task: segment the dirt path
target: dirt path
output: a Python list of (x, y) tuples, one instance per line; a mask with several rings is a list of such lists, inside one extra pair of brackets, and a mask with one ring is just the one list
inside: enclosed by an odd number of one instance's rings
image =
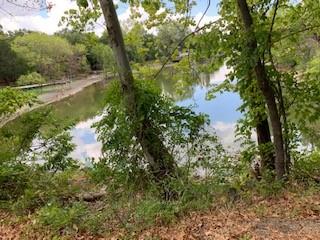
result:
[(81, 91), (85, 88), (97, 82), (104, 80), (104, 75), (102, 74), (93, 74), (95, 75), (90, 75), (84, 79), (75, 80), (69, 83), (63, 84), (65, 85), (60, 85), (54, 90), (49, 92), (43, 93), (38, 96), (39, 104), (36, 104), (31, 107), (26, 106), (17, 111), (16, 113), (5, 119), (0, 119), (0, 128), (10, 121), (25, 113), (40, 107), (56, 102), (73, 95)]
[(89, 76), (85, 79), (76, 80), (61, 86), (57, 91), (47, 92), (49, 93), (40, 94), (38, 98), (42, 103), (42, 105), (47, 104), (48, 104), (59, 101), (65, 98), (75, 94), (79, 92), (85, 88), (95, 83), (103, 80), (104, 78), (103, 74), (98, 74), (100, 75), (91, 75)]

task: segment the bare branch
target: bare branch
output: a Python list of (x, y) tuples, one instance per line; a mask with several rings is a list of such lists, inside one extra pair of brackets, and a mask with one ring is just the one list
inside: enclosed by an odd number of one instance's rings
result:
[(25, 8), (33, 10), (37, 10), (41, 11), (42, 10), (46, 10), (52, 7), (51, 3), (47, 4), (46, 1), (39, 2), (39, 7), (35, 7), (28, 4), (29, 1), (27, 1), (23, 4), (20, 4), (14, 1), (6, 0), (6, 2), (18, 7)]
[(197, 26), (196, 26), (195, 30), (197, 30), (201, 22), (208, 11), (210, 7), (211, 3), (211, 0), (208, 0), (208, 3), (206, 8), (199, 21), (198, 22)]

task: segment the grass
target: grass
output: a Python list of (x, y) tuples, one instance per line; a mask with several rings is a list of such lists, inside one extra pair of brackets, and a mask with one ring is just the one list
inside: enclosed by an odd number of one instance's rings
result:
[[(230, 185), (219, 185), (213, 181), (190, 180), (174, 185), (180, 197), (173, 201), (164, 201), (158, 198), (155, 189), (151, 186), (140, 189), (131, 188), (118, 183), (115, 179), (102, 178), (97, 181), (97, 176), (90, 170), (83, 170), (72, 170), (55, 174), (43, 173), (29, 182), (23, 194), (15, 200), (7, 202), (6, 209), (3, 208), (1, 213), (7, 213), (3, 219), (15, 219), (15, 221), (9, 221), (3, 220), (0, 224), (4, 224), (9, 227), (18, 225), (22, 226), (21, 235), (25, 235), (27, 239), (37, 239), (30, 236), (50, 236), (50, 239), (65, 237), (71, 239), (78, 235), (85, 236), (112, 236), (116, 234), (128, 239), (134, 239), (141, 233), (160, 226), (169, 228), (179, 223), (187, 216), (194, 213), (199, 214), (217, 210), (232, 212), (236, 206), (245, 206), (255, 217), (262, 218), (270, 213), (270, 204), (284, 204), (284, 200), (290, 205), (290, 212), (286, 209), (278, 209), (279, 214), (291, 218), (301, 216), (306, 210), (305, 203), (310, 197), (319, 194), (319, 186), (311, 184), (307, 187), (293, 181), (286, 185), (286, 190), (278, 190), (284, 185), (277, 182), (272, 184), (260, 181), (232, 191)], [(102, 189), (106, 189), (106, 194), (101, 198), (91, 202), (84, 202), (80, 196), (85, 193), (98, 192)], [(320, 208), (315, 205), (311, 205), (306, 209), (310, 212), (320, 212)], [(249, 239), (250, 235), (243, 234), (240, 239)], [(229, 196), (230, 192), (234, 195), (235, 190), (238, 197)], [(285, 200), (291, 198), (300, 200)]]

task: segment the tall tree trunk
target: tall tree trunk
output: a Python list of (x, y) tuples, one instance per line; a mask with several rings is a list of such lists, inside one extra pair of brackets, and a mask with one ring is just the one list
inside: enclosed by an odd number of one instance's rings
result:
[[(112, 49), (117, 63), (119, 76), (127, 111), (132, 121), (136, 122), (137, 111), (136, 94), (134, 87), (134, 80), (132, 72), (126, 52), (122, 33), (115, 8), (112, 0), (99, 0), (100, 4), (106, 23)], [(149, 164), (153, 175), (156, 181), (160, 182), (167, 178), (175, 175), (175, 166), (173, 158), (164, 145), (156, 131), (148, 119), (147, 119), (136, 128), (135, 134), (142, 147), (145, 157)]]
[(258, 144), (260, 152), (261, 160), (261, 166), (262, 170), (268, 169), (273, 170), (275, 169), (274, 158), (274, 152), (269, 149), (265, 149), (266, 145), (271, 143), (272, 144), (270, 131), (269, 127), (269, 123), (266, 117), (264, 118), (260, 118), (256, 125), (257, 137)]
[(114, 5), (112, 0), (100, 0), (100, 4), (106, 23), (110, 41), (111, 46), (117, 63), (118, 71), (119, 76), (123, 93), (124, 99), (127, 106), (127, 110), (130, 116), (134, 118), (136, 114), (136, 100), (134, 86), (134, 80), (132, 72), (126, 52), (122, 33)]
[[(274, 161), (274, 149), (266, 148), (266, 145), (273, 145), (271, 138), (269, 123), (267, 119), (268, 117), (266, 111), (265, 103), (258, 95), (252, 96), (250, 93), (248, 96), (247, 92), (257, 91), (261, 92), (256, 87), (252, 88), (251, 86), (247, 89), (239, 91), (240, 97), (249, 103), (248, 107), (250, 112), (255, 113), (254, 118), (255, 126), (256, 130), (259, 155), (261, 159), (260, 162), (260, 166), (255, 166), (255, 170), (257, 170), (254, 175), (260, 179), (261, 177), (262, 170), (275, 170)], [(248, 76), (245, 80), (247, 85), (252, 85), (252, 84), (256, 85), (252, 78), (253, 70), (248, 75)], [(257, 111), (255, 109), (263, 109), (263, 112)]]
[(245, 29), (249, 37), (248, 42), (249, 50), (251, 54), (256, 60), (254, 67), (254, 72), (255, 72), (259, 87), (265, 99), (267, 105), (271, 123), (274, 140), (275, 148), (275, 156), (276, 154), (275, 162), (275, 166), (276, 174), (278, 179), (282, 179), (284, 176), (286, 171), (285, 168), (285, 157), (284, 146), (281, 123), (274, 92), (270, 84), (270, 82), (266, 73), (265, 67), (262, 62), (260, 57), (256, 57), (257, 47), (257, 41), (254, 34), (254, 29), (252, 17), (249, 10), (246, 0), (237, 0), (238, 5)]
[[(283, 138), (284, 140), (285, 160), (285, 165), (286, 173), (288, 174), (290, 170), (291, 161), (290, 146), (289, 129), (287, 115), (284, 100), (282, 88), (279, 77), (278, 79), (277, 77), (278, 97), (279, 107), (280, 117), (282, 117), (282, 121), (284, 130), (284, 134)], [(273, 64), (273, 65), (275, 69), (274, 62)]]

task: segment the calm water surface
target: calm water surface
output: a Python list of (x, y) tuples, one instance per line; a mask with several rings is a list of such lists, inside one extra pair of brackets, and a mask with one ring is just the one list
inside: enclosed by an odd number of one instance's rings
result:
[[(224, 65), (219, 71), (209, 75), (202, 75), (200, 81), (187, 88), (187, 91), (182, 93), (178, 93), (172, 78), (163, 78), (157, 81), (159, 85), (162, 89), (163, 93), (175, 99), (180, 106), (193, 106), (196, 112), (208, 114), (210, 118), (212, 126), (226, 148), (230, 150), (234, 150), (238, 147), (234, 142), (234, 130), (236, 122), (241, 116), (241, 113), (237, 111), (237, 109), (241, 103), (240, 97), (234, 93), (227, 93), (219, 94), (211, 101), (206, 100), (206, 94), (211, 85), (219, 83), (223, 81), (228, 71)], [(76, 145), (76, 149), (72, 154), (73, 158), (84, 160), (88, 158), (98, 158), (101, 154), (101, 143), (98, 142), (96, 133), (94, 128), (91, 127), (93, 123), (99, 120), (99, 116), (94, 114), (86, 119), (79, 121), (71, 131), (72, 131), (73, 140)], [(98, 98), (103, 95), (103, 91), (98, 91), (104, 86), (94, 86), (95, 91), (90, 90), (90, 94), (94, 94)], [(70, 99), (63, 101), (72, 106), (74, 99)], [(84, 92), (89, 91), (89, 89), (82, 91)]]
[[(209, 75), (202, 74), (200, 80), (189, 85), (181, 90), (176, 88), (175, 80), (168, 74), (157, 81), (164, 94), (169, 96), (176, 100), (177, 104), (181, 106), (192, 106), (196, 112), (208, 114), (210, 118), (212, 127), (214, 128), (221, 141), (228, 150), (234, 150), (238, 147), (234, 142), (234, 130), (236, 121), (242, 116), (237, 110), (241, 103), (239, 96), (234, 93), (227, 93), (219, 94), (211, 101), (206, 100), (206, 94), (213, 84), (219, 83), (223, 81), (228, 71), (224, 65), (219, 71)], [(86, 88), (82, 91), (73, 96), (51, 105), (54, 116), (59, 121), (68, 121), (76, 123), (71, 130), (71, 134), (76, 147), (72, 154), (73, 158), (80, 160), (85, 163), (89, 163), (89, 159), (95, 158), (96, 159), (101, 156), (101, 144), (97, 139), (97, 135), (92, 124), (99, 120), (99, 113), (103, 108), (105, 104), (104, 99), (106, 84), (101, 82)], [(8, 124), (8, 128), (13, 129), (18, 126), (25, 126), (22, 119), (18, 118)]]

